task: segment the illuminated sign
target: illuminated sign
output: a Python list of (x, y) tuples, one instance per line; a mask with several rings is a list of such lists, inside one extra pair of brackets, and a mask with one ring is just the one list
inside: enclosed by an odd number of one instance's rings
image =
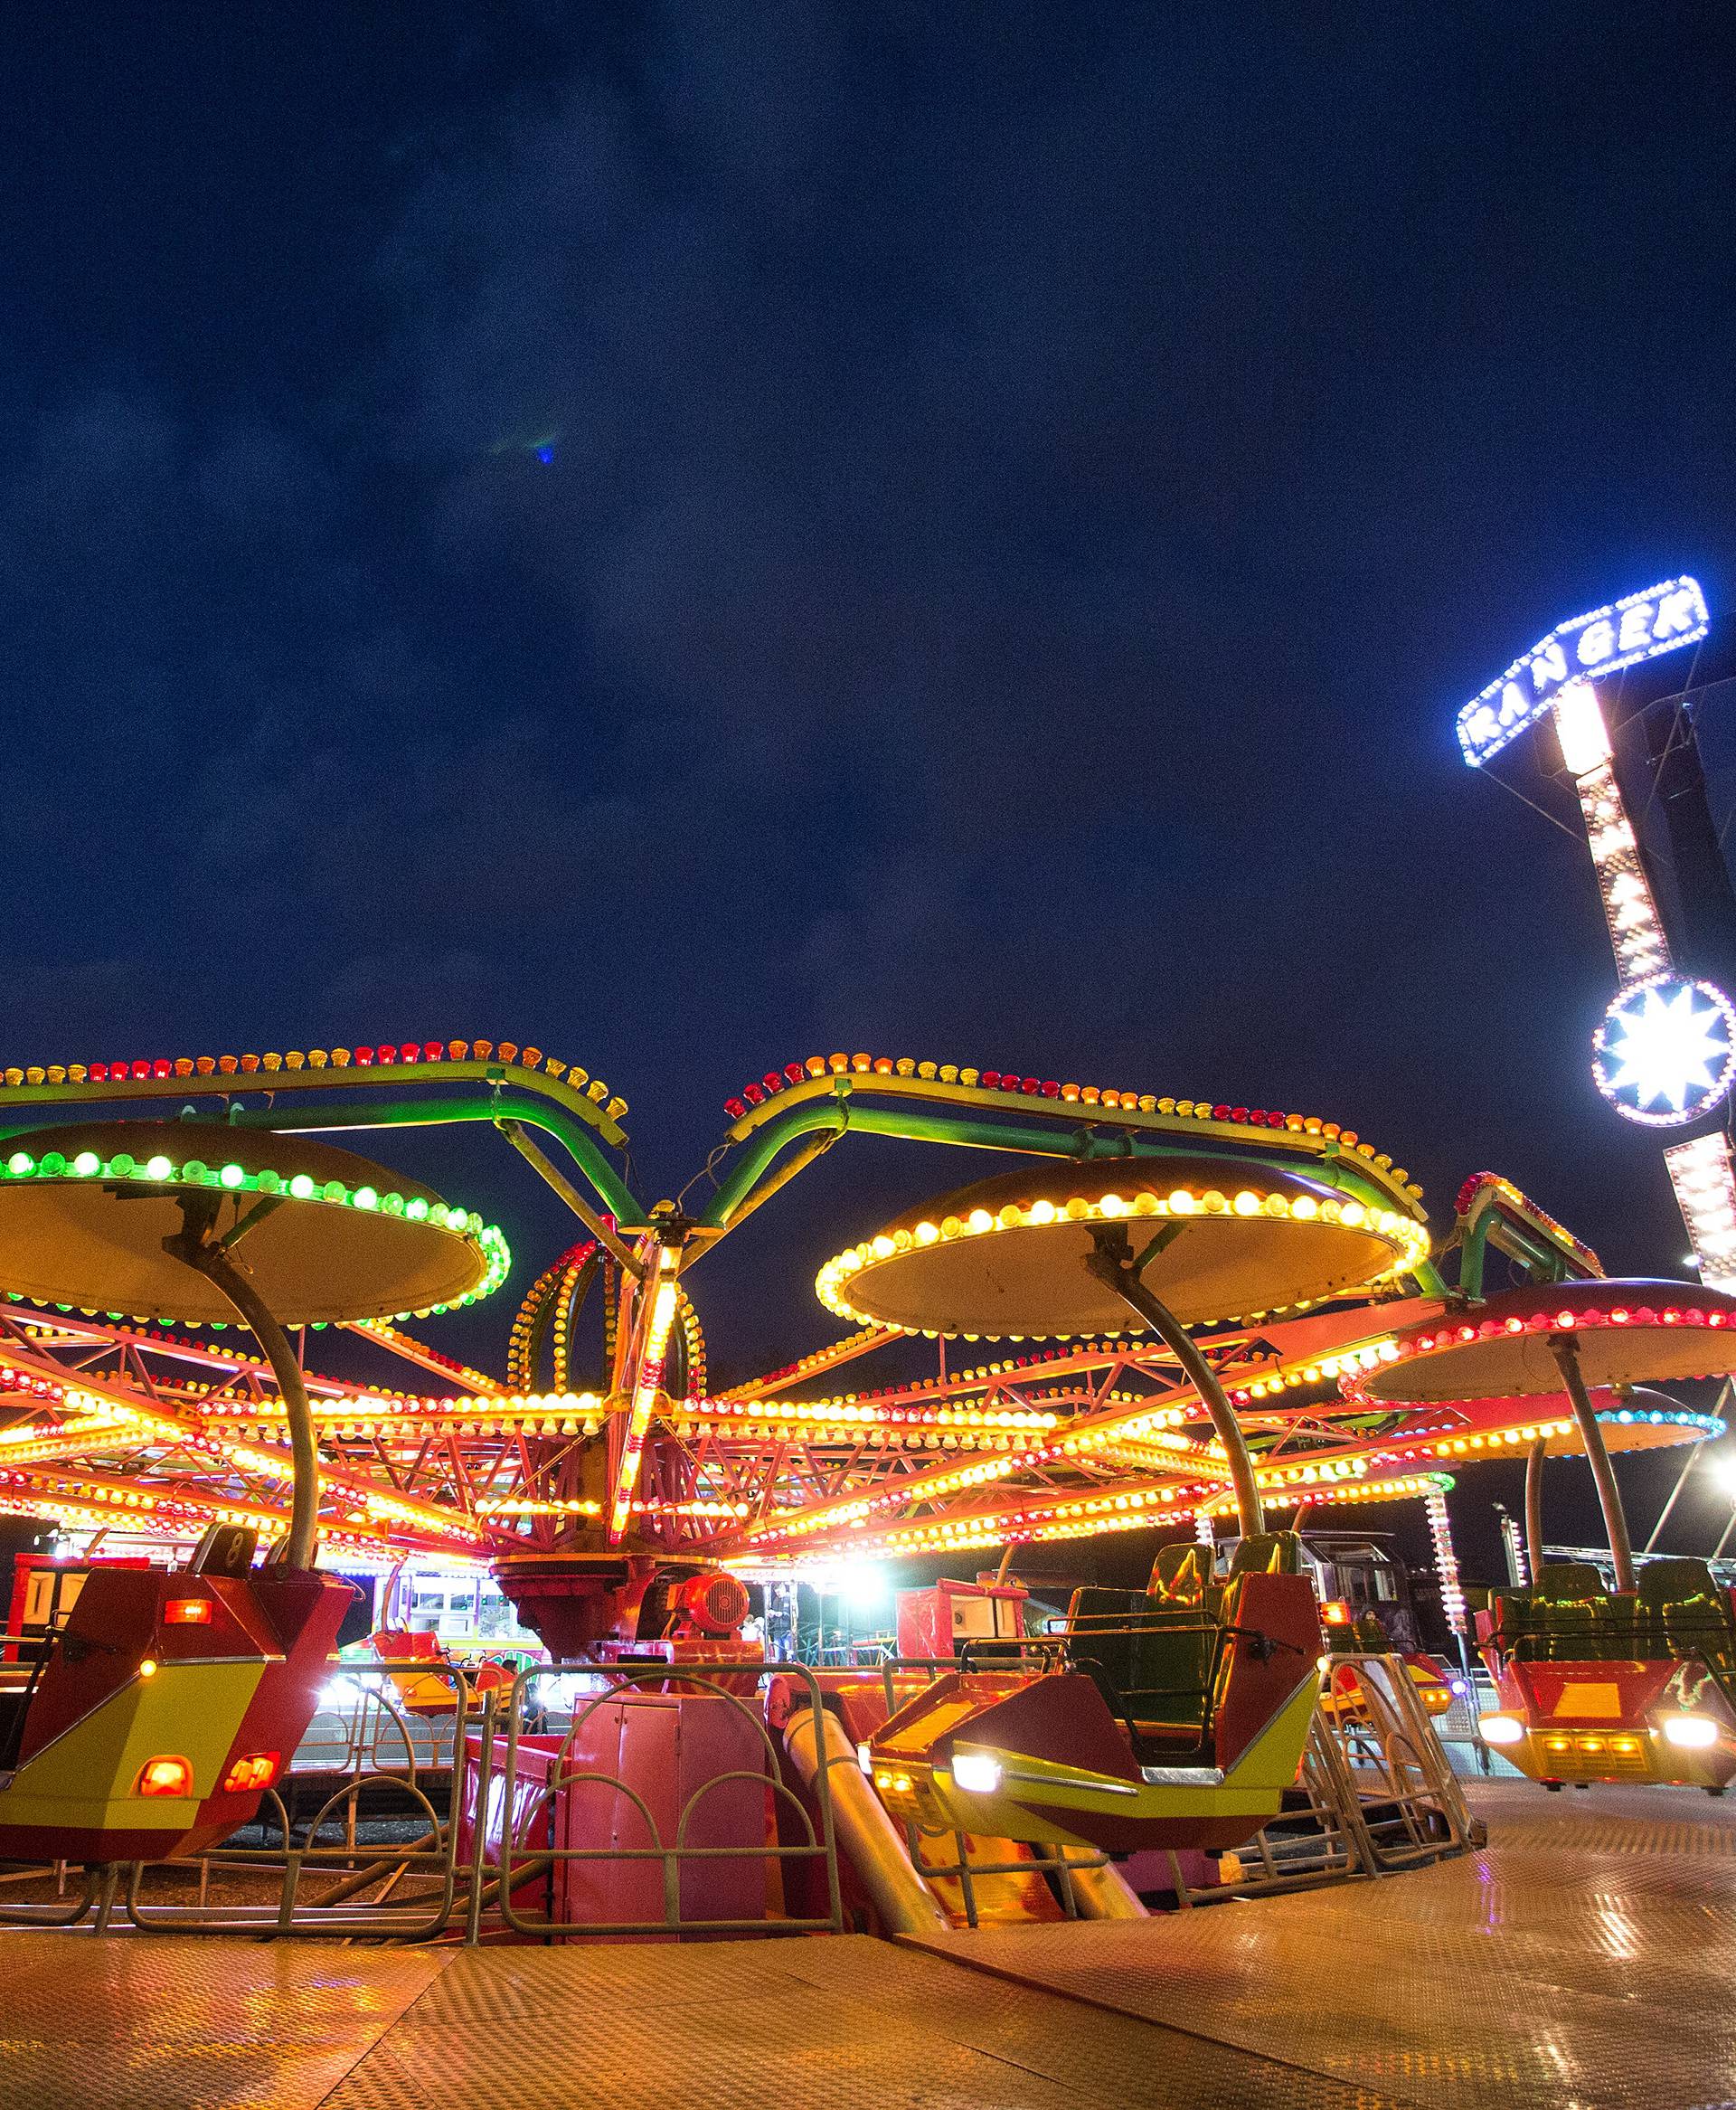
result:
[(1722, 1099), (1736, 1072), (1736, 1013), (1722, 991), (1703, 980), (1679, 980), (1665, 972), (1623, 989), (1611, 1003), (1595, 1039), (1594, 1077), (1604, 1096), (1627, 1118), (1650, 1125), (1676, 1127), (1701, 1117)]
[(1722, 1131), (1666, 1148), (1664, 1156), (1690, 1236), (1702, 1282), (1721, 1290), (1736, 1291), (1736, 1178), (1733, 1174), (1729, 1140)]
[(1564, 623), (1522, 657), (1458, 714), (1458, 733), (1467, 765), (1480, 767), (1552, 707), (1562, 687), (1577, 677), (1604, 676), (1699, 640), (1706, 635), (1709, 619), (1703, 593), (1694, 579), (1684, 577), (1665, 582)]
[(1671, 963), (1667, 941), (1611, 762), (1609, 737), (1591, 683), (1580, 679), (1561, 688), (1554, 708), (1563, 757), (1574, 777), (1622, 988), (1668, 972)]

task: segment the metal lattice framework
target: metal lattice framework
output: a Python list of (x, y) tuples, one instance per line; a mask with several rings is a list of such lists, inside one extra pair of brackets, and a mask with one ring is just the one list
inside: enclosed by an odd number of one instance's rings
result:
[[(297, 1343), (324, 1463), (320, 1530), (336, 1563), (387, 1566), (407, 1556), (478, 1561), (524, 1550), (634, 1546), (767, 1566), (988, 1547), (1191, 1524), (1231, 1510), (1231, 1471), (1200, 1396), (1170, 1348), (1138, 1331), (1082, 1340), (975, 1342), (920, 1351), (931, 1374), (851, 1390), (841, 1372), (876, 1351), (915, 1355), (898, 1327), (864, 1326), (756, 1380), (712, 1393), (690, 1273), (705, 1253), (815, 1158), (854, 1131), (1079, 1166), (1189, 1164), (1203, 1148), (1250, 1168), (1302, 1169), (1333, 1207), (1393, 1225), (1408, 1264), (1355, 1294), (1194, 1336), (1248, 1436), (1266, 1503), (1278, 1510), (1425, 1495), (1478, 1456), (1517, 1454), (1553, 1426), (1552, 1402), (1532, 1399), (1373, 1411), (1343, 1386), (1391, 1353), (1392, 1334), (1477, 1296), (1491, 1244), (1540, 1282), (1597, 1273), (1596, 1257), (1503, 1180), (1481, 1174), (1459, 1196), (1455, 1284), (1429, 1259), (1419, 1188), (1353, 1132), (1310, 1117), (866, 1056), (815, 1058), (770, 1074), (735, 1101), (703, 1206), (643, 1208), (608, 1153), (623, 1146), (624, 1102), (533, 1050), (485, 1043), (6, 1071), (0, 1182), (29, 1158), (32, 1127), (78, 1106), (155, 1117), (165, 1097), (244, 1127), (286, 1131), (472, 1120), (495, 1125), (574, 1211), (584, 1235), (539, 1273), (511, 1325), (500, 1375), (468, 1367), (384, 1320), (301, 1332)], [(69, 1528), (185, 1540), (218, 1519), (285, 1529), (291, 1475), (285, 1411), (269, 1367), (243, 1330), (186, 1329), (17, 1301), (0, 1306), (0, 1512), (54, 1518)], [(403, 1389), (326, 1374), (325, 1364), (392, 1358)], [(1655, 1415), (1658, 1441), (1698, 1439), (1716, 1424), (1686, 1412)], [(1188, 1206), (1237, 1209), (1248, 1197), (1209, 1194)]]

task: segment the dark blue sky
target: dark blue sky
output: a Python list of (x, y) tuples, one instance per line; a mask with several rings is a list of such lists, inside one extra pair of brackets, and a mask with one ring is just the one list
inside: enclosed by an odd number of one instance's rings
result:
[[(1717, 612), (1734, 597), (1731, 15), (1713, 5), (1312, 8), (415, 5), (35, 9), (8, 24), (0, 393), (0, 667), (7, 734), (8, 1062), (486, 1035), (534, 1041), (606, 1076), (629, 1097), (642, 1190), (672, 1191), (722, 1132), (722, 1100), (773, 1063), (839, 1046), (1314, 1111), (1351, 1122), (1420, 1172), (1441, 1222), (1465, 1172), (1505, 1170), (1626, 1268), (1674, 1267), (1684, 1244), (1653, 1140), (1602, 1110), (1586, 1057), (1612, 971), (1583, 847), (1459, 765), (1454, 709), (1554, 621), (1678, 570), (1699, 574)], [(826, 1337), (811, 1271), (897, 1201), (983, 1169), (839, 1151), (694, 1282), (722, 1355), (778, 1358)], [(471, 1145), (416, 1165), (502, 1216), (533, 1271), (566, 1229), (505, 1153)]]

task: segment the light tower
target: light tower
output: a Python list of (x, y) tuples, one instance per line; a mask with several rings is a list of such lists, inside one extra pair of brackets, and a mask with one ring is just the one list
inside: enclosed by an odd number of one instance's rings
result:
[[(1618, 988), (1594, 1036), (1593, 1074), (1601, 1093), (1625, 1119), (1661, 1129), (1683, 1129), (1714, 1115), (1723, 1105), (1736, 1071), (1736, 1009), (1716, 984), (1678, 973), (1613, 765), (1612, 747), (1595, 680), (1705, 638), (1709, 619), (1698, 582), (1684, 576), (1630, 596), (1561, 625), (1516, 661), (1458, 713), (1458, 733), (1467, 765), (1479, 769), (1546, 713), (1553, 712), (1563, 762), (1574, 781), (1616, 960)], [(1736, 1288), (1736, 1177), (1728, 1134), (1719, 1126), (1667, 1146), (1663, 1153), (1703, 1281), (1722, 1289)]]

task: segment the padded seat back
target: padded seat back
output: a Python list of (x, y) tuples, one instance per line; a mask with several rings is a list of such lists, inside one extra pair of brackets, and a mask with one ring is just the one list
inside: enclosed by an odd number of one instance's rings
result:
[(1537, 1646), (1538, 1630), (1533, 1613), (1531, 1591), (1517, 1589), (1497, 1589), (1491, 1593), (1488, 1612), (1478, 1618), (1488, 1620), (1487, 1637), (1491, 1644), (1503, 1653), (1521, 1661), (1534, 1660), (1543, 1652)]
[(1208, 1720), (1213, 1670), (1218, 1661), (1218, 1625), (1196, 1613), (1166, 1614), (1135, 1637), (1132, 1683), (1126, 1694), (1129, 1716), (1144, 1734), (1172, 1743), (1189, 1743), (1203, 1739)]
[(1209, 1550), (1196, 1542), (1181, 1542), (1160, 1548), (1154, 1565), (1147, 1593), (1152, 1607), (1202, 1612), (1207, 1607), (1213, 1590)]
[(1576, 1562), (1545, 1563), (1535, 1580), (1532, 1594), (1534, 1603), (1554, 1604), (1573, 1604), (1607, 1600), (1607, 1588), (1598, 1570), (1589, 1563)]
[(1648, 1608), (1696, 1607), (1717, 1610), (1725, 1601), (1705, 1561), (1689, 1556), (1666, 1556), (1649, 1560), (1638, 1570), (1637, 1593), (1641, 1603)]
[(1598, 1571), (1586, 1562), (1545, 1563), (1532, 1592), (1532, 1624), (1535, 1639), (1542, 1644), (1539, 1652), (1548, 1661), (1589, 1661), (1626, 1652), (1615, 1644), (1615, 1623), (1611, 1599)]
[(1241, 1538), (1233, 1551), (1229, 1574), (1230, 1580), (1249, 1573), (1298, 1575), (1304, 1572), (1300, 1537), (1292, 1530), (1250, 1534)]
[(1067, 1628), (1074, 1661), (1098, 1665), (1123, 1701), (1129, 1722), (1169, 1740), (1197, 1741), (1203, 1734), (1212, 1667), (1216, 1658), (1218, 1628), (1210, 1613), (1188, 1606), (1170, 1606), (1142, 1594), (1085, 1586), (1073, 1593)]
[(1067, 1632), (1075, 1661), (1096, 1662), (1118, 1691), (1125, 1692), (1133, 1676), (1132, 1624), (1136, 1613), (1144, 1613), (1146, 1601), (1142, 1593), (1083, 1585), (1075, 1590), (1069, 1607)]
[(1637, 1580), (1640, 1634), (1657, 1655), (1700, 1656), (1722, 1677), (1736, 1676), (1736, 1643), (1728, 1601), (1702, 1559), (1674, 1556), (1650, 1561), (1639, 1570)]

